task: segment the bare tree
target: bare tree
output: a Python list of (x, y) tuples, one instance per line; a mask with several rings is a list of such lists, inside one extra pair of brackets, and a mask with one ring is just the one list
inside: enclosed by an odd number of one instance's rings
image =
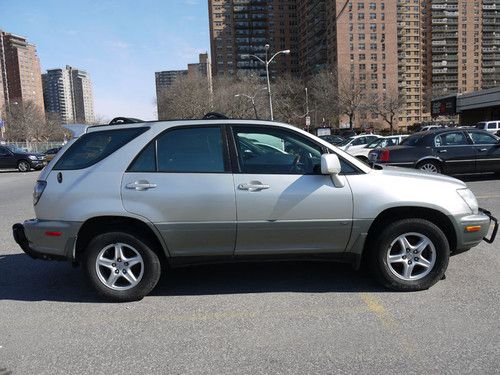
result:
[(405, 105), (406, 104), (404, 96), (400, 96), (397, 92), (392, 92), (382, 97), (375, 95), (371, 95), (369, 101), (368, 107), (371, 112), (381, 117), (389, 126), (391, 134), (393, 134), (395, 122), (396, 122), (398, 115)]
[(40, 134), (45, 122), (45, 118), (39, 108), (31, 101), (22, 101), (18, 102), (13, 102), (6, 106), (6, 138), (13, 141), (24, 141), (37, 140)]
[(309, 91), (311, 94), (311, 103), (314, 107), (315, 117), (318, 118), (324, 119), (330, 126), (338, 122), (339, 109), (338, 100), (339, 94), (338, 87), (337, 72), (334, 70), (325, 70), (318, 73), (311, 78), (307, 84)]
[(207, 79), (195, 74), (178, 77), (170, 87), (164, 89), (157, 98), (159, 111), (158, 116), (159, 120), (176, 119), (190, 119), (201, 118), (205, 114), (210, 111), (211, 106), (210, 99), (211, 94), (209, 88)]
[(338, 85), (338, 102), (339, 114), (348, 116), (350, 129), (353, 128), (355, 118), (366, 106), (366, 98), (364, 90), (357, 80), (350, 80), (350, 74), (339, 74)]
[(276, 120), (291, 124), (298, 126), (303, 126), (303, 115), (305, 112), (305, 97), (304, 93), (305, 85), (300, 79), (290, 75), (285, 75), (275, 81), (272, 86), (272, 95), (274, 112), (274, 116)]

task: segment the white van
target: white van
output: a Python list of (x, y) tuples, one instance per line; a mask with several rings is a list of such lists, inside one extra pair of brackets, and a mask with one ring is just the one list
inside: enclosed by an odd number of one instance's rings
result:
[(477, 123), (475, 127), (478, 129), (484, 130), (489, 132), (493, 134), (498, 133), (496, 132), (500, 131), (500, 121), (484, 121), (486, 122), (481, 122)]

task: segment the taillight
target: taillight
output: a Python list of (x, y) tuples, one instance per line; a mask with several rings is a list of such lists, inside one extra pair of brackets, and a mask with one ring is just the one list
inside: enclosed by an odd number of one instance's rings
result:
[(34, 188), (33, 195), (33, 204), (36, 205), (42, 195), (47, 183), (46, 181), (37, 181)]
[(383, 162), (387, 162), (389, 161), (390, 151), (387, 149), (385, 149), (381, 151), (379, 155), (379, 161)]

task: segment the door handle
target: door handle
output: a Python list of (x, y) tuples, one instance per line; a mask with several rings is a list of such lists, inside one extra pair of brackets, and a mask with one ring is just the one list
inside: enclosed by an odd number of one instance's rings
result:
[(438, 153), (445, 153), (448, 151), (446, 150), (438, 150)]
[(243, 183), (237, 186), (239, 190), (258, 191), (271, 188), (270, 187), (270, 185), (263, 184), (259, 182), (255, 182), (253, 181), (249, 183)]
[(487, 148), (482, 148), (477, 150), (480, 152), (484, 152), (487, 151)]
[(142, 191), (157, 187), (157, 185), (144, 180), (139, 180), (141, 181), (136, 181), (132, 183), (127, 184), (126, 187), (128, 189), (136, 190), (138, 191)]

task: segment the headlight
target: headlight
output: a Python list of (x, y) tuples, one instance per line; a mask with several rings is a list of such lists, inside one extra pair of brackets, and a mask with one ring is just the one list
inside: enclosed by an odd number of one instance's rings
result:
[(464, 201), (469, 207), (474, 215), (478, 213), (478, 203), (476, 198), (470, 189), (466, 188), (464, 189), (457, 189), (457, 192)]
[(34, 155), (30, 155), (27, 157), (31, 160), (37, 160), (38, 158), (38, 157)]

